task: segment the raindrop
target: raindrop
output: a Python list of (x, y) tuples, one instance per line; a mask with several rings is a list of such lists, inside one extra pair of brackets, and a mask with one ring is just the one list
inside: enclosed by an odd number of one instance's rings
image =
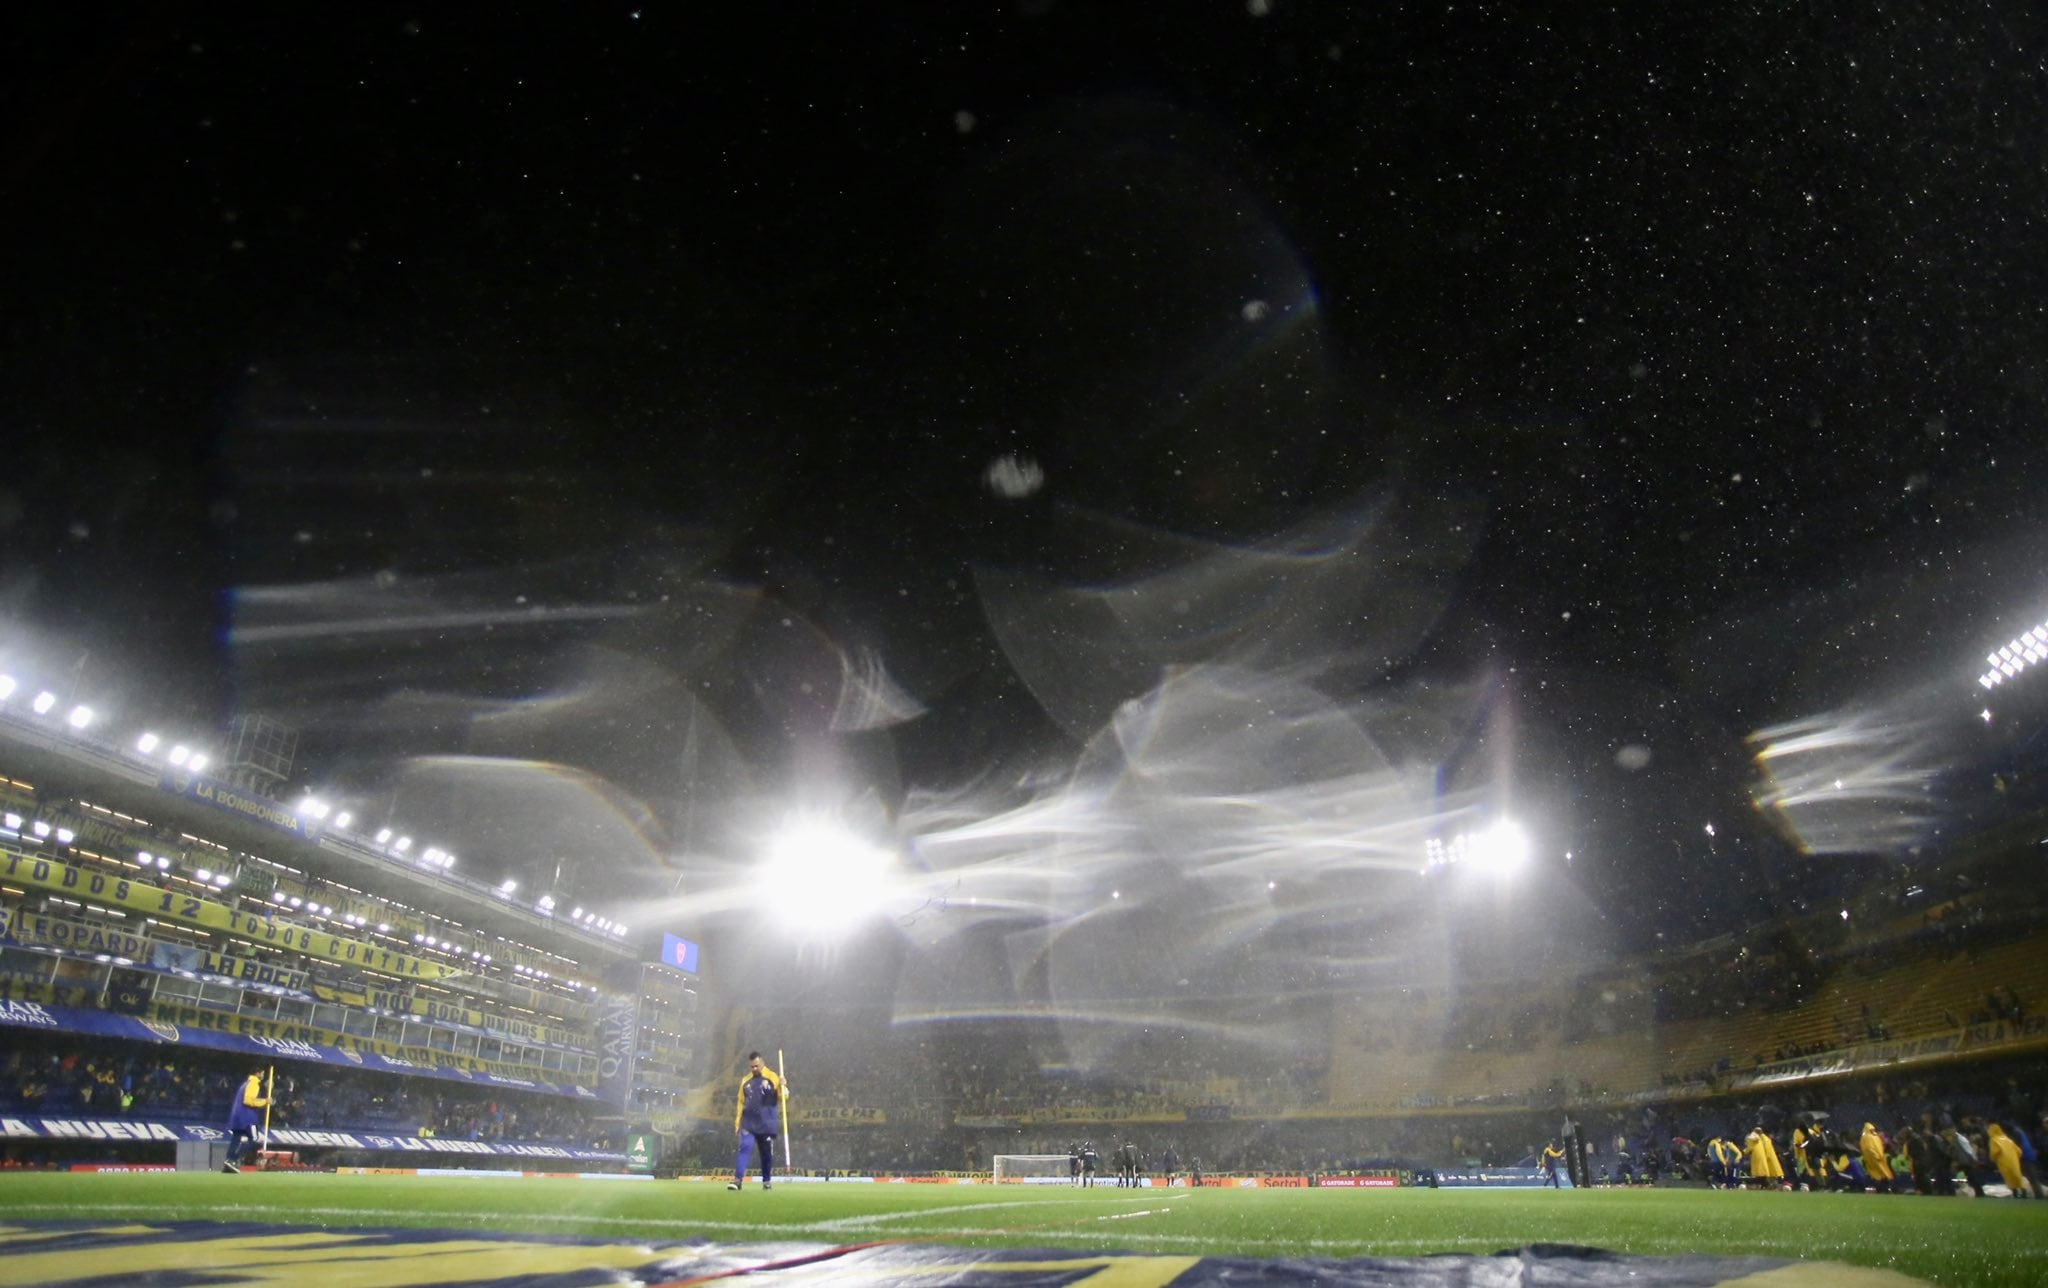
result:
[(992, 492), (1008, 499), (1020, 499), (1036, 493), (1044, 484), (1044, 471), (1033, 458), (1007, 454), (994, 460), (983, 473), (983, 481)]

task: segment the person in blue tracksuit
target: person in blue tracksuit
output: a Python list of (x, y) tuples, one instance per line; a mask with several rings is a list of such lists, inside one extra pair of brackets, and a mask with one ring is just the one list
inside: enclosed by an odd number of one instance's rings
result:
[(774, 1142), (782, 1130), (781, 1119), (782, 1105), (788, 1094), (788, 1088), (777, 1072), (767, 1066), (760, 1052), (749, 1053), (749, 1070), (739, 1087), (735, 1122), (738, 1144), (734, 1181), (726, 1187), (734, 1192), (741, 1189), (748, 1171), (750, 1155), (758, 1153), (763, 1190), (772, 1188)]
[(245, 1146), (251, 1142), (265, 1118), (265, 1110), (272, 1104), (264, 1071), (251, 1072), (236, 1092), (228, 1121), (229, 1141), (223, 1172), (239, 1172), (241, 1159)]

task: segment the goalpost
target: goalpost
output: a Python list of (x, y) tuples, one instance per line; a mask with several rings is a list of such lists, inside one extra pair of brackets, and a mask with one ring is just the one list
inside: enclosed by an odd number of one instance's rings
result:
[(1067, 1154), (995, 1154), (993, 1158), (993, 1180), (998, 1183), (1045, 1184), (1067, 1184), (1070, 1179), (1071, 1156)]

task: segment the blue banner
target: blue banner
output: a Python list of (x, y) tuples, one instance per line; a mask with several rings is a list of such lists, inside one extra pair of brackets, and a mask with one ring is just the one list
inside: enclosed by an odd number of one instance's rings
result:
[(231, 784), (172, 767), (165, 770), (159, 784), (163, 790), (300, 838), (311, 838), (317, 835), (316, 828), (287, 806), (265, 797), (236, 787)]
[(630, 993), (616, 992), (607, 995), (598, 1023), (599, 1088), (598, 1097), (608, 1104), (624, 1109), (630, 1104), (638, 1042), (638, 996)]
[[(407, 1153), (616, 1162), (627, 1161), (624, 1153), (569, 1146), (521, 1142), (484, 1141), (395, 1135), (387, 1131), (360, 1128), (307, 1130), (273, 1126), (268, 1136), (272, 1148), (339, 1148)], [(98, 1140), (113, 1144), (198, 1142), (224, 1140), (228, 1134), (217, 1126), (129, 1119), (77, 1118), (25, 1114), (0, 1118), (0, 1139)]]
[(232, 1053), (264, 1060), (283, 1058), (327, 1065), (353, 1067), (405, 1076), (430, 1077), (480, 1087), (508, 1088), (592, 1102), (599, 1097), (586, 1087), (428, 1063), (293, 1038), (241, 1034), (166, 1022), (161, 1019), (14, 1000), (0, 1000), (0, 1024), (159, 1044), (173, 1044)]
[[(1435, 1174), (1438, 1185), (1445, 1188), (1540, 1188), (1548, 1185), (1548, 1178), (1542, 1169), (1534, 1167), (1493, 1167), (1489, 1168), (1462, 1168), (1441, 1171)], [(1572, 1187), (1565, 1168), (1560, 1165), (1558, 1172), (1560, 1187)]]

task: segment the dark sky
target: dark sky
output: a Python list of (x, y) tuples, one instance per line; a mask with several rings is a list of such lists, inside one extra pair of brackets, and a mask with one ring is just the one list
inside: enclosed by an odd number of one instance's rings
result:
[[(1514, 734), (1567, 844), (1607, 856), (1588, 897), (1615, 908), (1671, 897), (1672, 873), (1638, 856), (1697, 850), (1702, 814), (1738, 817), (1754, 779), (1745, 734), (1962, 676), (1984, 648), (2039, 618), (2038, 452), (2048, 375), (2044, 30), (2035, 5), (1691, 6), (1264, 4), (602, 5), (107, 8), (9, 13), (4, 49), (0, 353), (9, 476), (0, 479), (0, 604), (14, 665), (86, 674), (115, 705), (205, 725), (257, 708), (299, 724), (311, 766), (415, 812), (446, 782), (399, 767), (412, 757), (548, 761), (588, 772), (657, 851), (686, 850), (706, 783), (803, 781), (824, 760), (887, 804), (1024, 765), (1085, 763), (1090, 734), (1173, 665), (1257, 661), (1363, 713), (1391, 761), (1459, 764)], [(1341, 547), (1366, 530), (1361, 574), (1268, 603), (1218, 552)], [(846, 658), (876, 662), (922, 714), (830, 737)], [(550, 857), (455, 811), (444, 822), (516, 868)], [(1076, 592), (1164, 585), (1161, 613)], [(1007, 459), (1043, 476), (1014, 497), (985, 473)], [(1704, 853), (1677, 881), (1724, 888)], [(1614, 757), (1634, 746), (1659, 758), (1635, 778)], [(1351, 616), (1306, 622), (1348, 586)], [(1781, 844), (1751, 815), (1751, 846)]]

